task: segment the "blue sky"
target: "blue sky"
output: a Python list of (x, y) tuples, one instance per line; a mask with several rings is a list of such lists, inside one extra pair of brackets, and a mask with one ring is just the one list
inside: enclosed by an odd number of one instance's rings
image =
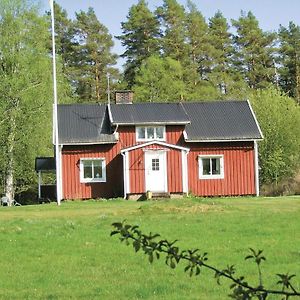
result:
[[(276, 31), (280, 24), (287, 26), (290, 20), (300, 25), (300, 0), (193, 0), (206, 19), (213, 16), (217, 10), (220, 10), (227, 19), (237, 19), (240, 15), (241, 10), (246, 11), (252, 11), (260, 23), (261, 28), (268, 31)], [(57, 3), (67, 10), (69, 17), (74, 17), (74, 12), (82, 10), (86, 11), (89, 7), (93, 7), (100, 22), (106, 26), (112, 36), (121, 35), (121, 22), (125, 21), (130, 7), (138, 2), (138, 0), (56, 0)], [(149, 8), (152, 10), (161, 5), (163, 0), (148, 0)], [(114, 52), (121, 55), (124, 50), (118, 40), (114, 39), (115, 45)], [(49, 5), (47, 0), (41, 0), (47, 10)], [(186, 0), (179, 0), (177, 1), (185, 6)]]

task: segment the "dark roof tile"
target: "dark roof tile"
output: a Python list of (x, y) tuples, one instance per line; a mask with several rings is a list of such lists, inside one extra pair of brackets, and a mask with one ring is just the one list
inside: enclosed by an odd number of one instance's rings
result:
[(58, 114), (59, 144), (74, 144), (107, 143), (113, 143), (117, 141), (111, 131), (107, 111), (107, 106), (104, 104), (70, 104), (66, 105), (58, 105)]
[(224, 140), (236, 140), (261, 139), (262, 137), (260, 130), (248, 102), (246, 101), (216, 101), (212, 102), (202, 102), (188, 103), (190, 102), (182, 103), (190, 119), (191, 123), (186, 126), (187, 140), (190, 141)]
[(183, 108), (181, 103), (151, 103), (146, 103), (122, 104), (111, 104), (112, 122), (113, 124), (132, 125), (139, 124), (137, 125), (146, 124), (185, 124), (189, 124), (189, 118), (185, 112)]

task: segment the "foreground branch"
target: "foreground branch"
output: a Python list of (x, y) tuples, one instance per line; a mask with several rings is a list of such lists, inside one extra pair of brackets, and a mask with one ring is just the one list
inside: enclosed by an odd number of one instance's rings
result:
[(222, 277), (229, 279), (233, 283), (229, 286), (233, 293), (228, 296), (234, 299), (257, 299), (264, 300), (270, 295), (279, 295), (285, 297), (282, 299), (288, 299), (291, 297), (300, 296), (300, 294), (292, 285), (291, 280), (296, 275), (282, 274), (275, 274), (281, 279), (276, 283), (281, 286), (281, 290), (273, 290), (265, 288), (262, 283), (261, 263), (267, 259), (262, 255), (263, 251), (261, 250), (256, 251), (250, 248), (251, 254), (244, 259), (251, 260), (257, 265), (258, 273), (259, 285), (255, 286), (250, 284), (246, 281), (244, 276), (235, 277), (235, 267), (232, 265), (222, 270), (207, 263), (207, 253), (199, 254), (199, 249), (191, 250), (181, 250), (175, 245), (177, 241), (170, 242), (167, 240), (158, 240), (160, 234), (153, 234), (145, 235), (140, 231), (138, 226), (134, 226), (123, 223), (113, 223), (114, 230), (111, 233), (111, 235), (119, 235), (122, 243), (124, 240), (127, 245), (132, 244), (136, 252), (143, 251), (148, 257), (150, 263), (159, 258), (162, 253), (165, 257), (165, 263), (173, 269), (182, 261), (186, 264), (184, 271), (189, 273), (190, 276), (196, 276), (200, 274), (203, 267), (214, 272), (218, 285)]

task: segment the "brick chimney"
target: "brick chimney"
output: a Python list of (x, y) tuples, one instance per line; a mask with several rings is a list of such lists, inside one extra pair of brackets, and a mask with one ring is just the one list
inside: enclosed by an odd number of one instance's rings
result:
[(118, 104), (132, 104), (133, 100), (133, 96), (134, 92), (131, 90), (121, 90), (119, 91), (115, 91), (115, 103)]

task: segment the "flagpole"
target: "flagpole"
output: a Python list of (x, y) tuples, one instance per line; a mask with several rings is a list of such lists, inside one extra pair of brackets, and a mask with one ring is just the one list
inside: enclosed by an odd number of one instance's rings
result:
[(55, 147), (56, 169), (56, 186), (57, 204), (60, 205), (61, 203), (61, 192), (60, 185), (61, 187), (60, 165), (60, 153), (59, 149), (58, 132), (58, 111), (57, 107), (58, 103), (57, 96), (57, 91), (56, 70), (56, 60), (55, 39), (54, 17), (54, 7), (53, 0), (49, 0), (50, 7), (51, 13), (52, 37), (52, 47), (53, 69), (53, 86), (54, 106), (53, 121), (53, 125), (55, 129), (54, 136), (55, 134)]

